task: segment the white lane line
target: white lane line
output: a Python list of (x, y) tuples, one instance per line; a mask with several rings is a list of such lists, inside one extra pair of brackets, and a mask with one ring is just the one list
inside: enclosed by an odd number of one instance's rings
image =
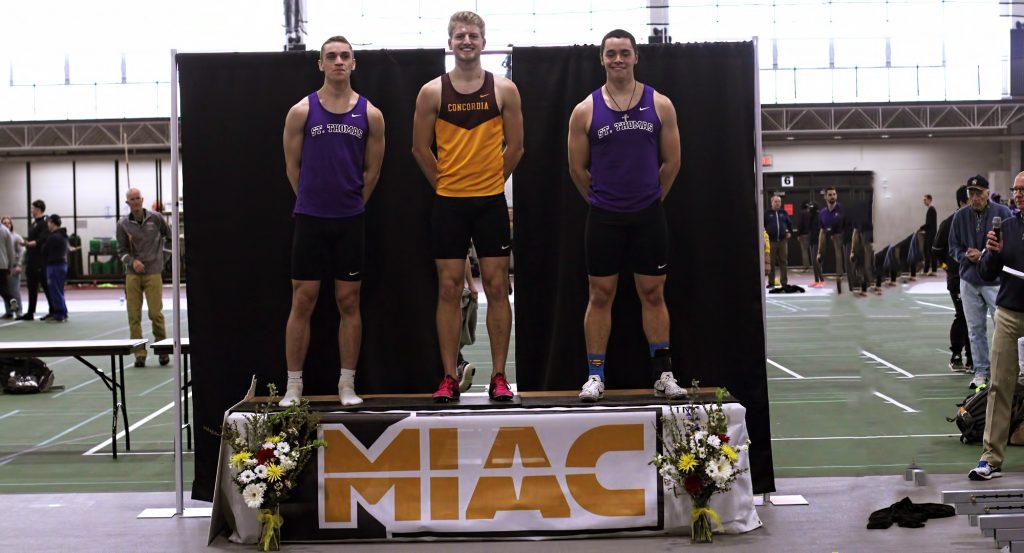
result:
[(909, 413), (915, 413), (920, 412), (913, 409), (908, 406), (897, 401), (892, 398), (874, 390), (873, 394), (887, 402), (897, 406)]
[[(835, 436), (813, 437), (798, 437), (772, 438), (771, 441), (811, 441), (834, 440), (858, 440), (881, 439), (895, 439), (918, 438), (944, 438), (959, 437), (961, 434), (907, 434), (905, 435), (886, 435), (864, 436)], [(906, 466), (904, 464), (899, 466)]]
[[(171, 402), (137, 422), (129, 427), (127, 431), (132, 431), (143, 425), (170, 409), (174, 407), (174, 402)], [(112, 440), (109, 438), (84, 453), (83, 456), (93, 455), (99, 450), (112, 444)], [(125, 431), (123, 430), (116, 435), (115, 439), (119, 439), (125, 436)], [(188, 401), (192, 394), (190, 390), (187, 398), (184, 398), (183, 401)]]
[(7, 413), (1, 416), (0, 415), (0, 420), (15, 415), (21, 411), (19, 410), (14, 410), (12, 411)]
[(44, 441), (39, 443), (32, 447), (22, 451), (0, 458), (0, 466), (4, 466), (18, 456), (38, 450), (53, 442), (67, 434), (74, 431), (96, 419), (111, 413), (111, 409), (107, 409), (83, 421)]
[(766, 359), (768, 363), (785, 372), (791, 375), (797, 379), (803, 379), (804, 377), (797, 373), (793, 371), (770, 359)]
[(785, 377), (770, 377), (766, 380), (775, 381), (786, 381), (809, 380), (860, 380), (861, 376), (817, 376), (815, 377), (803, 377), (799, 378)]
[(766, 300), (766, 303), (783, 308), (784, 309), (789, 312), (794, 313), (805, 310), (804, 308), (800, 308), (790, 304), (786, 302), (775, 300)]
[(953, 311), (955, 311), (955, 308), (938, 304), (920, 301), (921, 300), (914, 300), (918, 303), (924, 305), (938, 308)]
[(73, 391), (83, 387), (87, 385), (100, 380), (99, 376), (93, 378), (75, 386), (67, 389), (50, 397), (53, 399), (60, 397), (65, 394)]
[(170, 378), (154, 386), (139, 394), (140, 396), (144, 396), (157, 389), (173, 381), (173, 378)]
[(862, 350), (861, 354), (870, 358), (904, 375), (909, 378), (914, 378), (914, 375), (892, 364), (869, 352)]

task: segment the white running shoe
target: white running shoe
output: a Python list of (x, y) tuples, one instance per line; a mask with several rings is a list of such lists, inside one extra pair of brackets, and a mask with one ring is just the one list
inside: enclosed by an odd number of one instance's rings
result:
[(459, 380), (459, 389), (461, 393), (467, 392), (472, 386), (475, 373), (475, 365), (466, 361), (464, 361), (458, 365), (456, 370), (457, 376), (456, 380)]
[(666, 397), (670, 399), (677, 399), (687, 395), (686, 389), (678, 385), (677, 381), (674, 377), (672, 372), (663, 372), (658, 380), (654, 384), (655, 396), (662, 397)]
[(599, 377), (595, 375), (591, 375), (582, 388), (582, 390), (579, 394), (579, 399), (583, 402), (593, 403), (603, 398), (603, 394), (605, 389), (605, 385)]
[(986, 385), (987, 385), (987, 380), (986, 375), (982, 374), (975, 374), (969, 386), (970, 389), (977, 389)]
[(303, 387), (301, 383), (294, 384), (290, 383), (287, 386), (285, 395), (279, 402), (279, 406), (287, 407), (298, 404), (301, 398)]

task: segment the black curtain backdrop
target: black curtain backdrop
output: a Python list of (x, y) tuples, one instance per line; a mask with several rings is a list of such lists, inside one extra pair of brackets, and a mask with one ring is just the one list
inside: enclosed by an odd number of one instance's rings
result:
[[(754, 49), (752, 43), (639, 45), (637, 77), (672, 99), (678, 114), (682, 148), (682, 169), (666, 201), (671, 250), (666, 296), (672, 322), (671, 337), (675, 374), (683, 384), (698, 378), (702, 386), (725, 386), (746, 407), (754, 492), (774, 492), (762, 304), (755, 162)], [(566, 142), (569, 116), (574, 106), (606, 81), (597, 46), (514, 48), (513, 77), (522, 95), (526, 153), (515, 173), (516, 339), (517, 382), (521, 390), (577, 389), (587, 377), (583, 320), (588, 297), (583, 238), (587, 206), (568, 177)], [(613, 309), (613, 327), (607, 353), (607, 381), (609, 388), (649, 388), (648, 347), (642, 330), (640, 309), (631, 274), (622, 275)]]
[[(289, 107), (322, 85), (323, 78), (316, 65), (317, 51), (249, 54), (179, 54), (181, 100), (183, 181), (187, 191), (186, 258), (189, 274), (187, 289), (196, 428), (219, 429), (224, 411), (244, 396), (252, 374), (260, 381), (260, 394), (271, 381), (283, 391), (285, 380), (284, 333), (291, 302), (290, 260), (294, 196), (287, 180), (282, 148), (283, 123)], [(441, 371), (435, 331), (436, 275), (429, 245), (429, 215), (433, 192), (410, 155), (412, 122), (417, 91), (426, 82), (444, 72), (443, 50), (357, 51), (353, 87), (383, 111), (386, 127), (386, 150), (381, 178), (366, 210), (366, 263), (362, 293), (363, 340), (356, 386), (363, 393), (431, 392)], [(339, 319), (333, 298), (333, 282), (326, 281), (312, 323), (311, 343), (304, 376), (306, 394), (336, 394), (339, 363), (336, 330)], [(205, 430), (196, 435), (193, 499), (212, 500), (220, 439)]]

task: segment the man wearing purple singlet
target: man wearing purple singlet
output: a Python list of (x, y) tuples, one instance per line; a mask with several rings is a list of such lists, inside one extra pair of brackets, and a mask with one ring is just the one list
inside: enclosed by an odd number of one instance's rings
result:
[(611, 325), (611, 311), (620, 271), (631, 266), (642, 309), (643, 328), (649, 343), (655, 395), (678, 399), (687, 392), (678, 384), (672, 373), (669, 337), (669, 317), (663, 293), (668, 265), (668, 230), (662, 203), (680, 169), (680, 142), (676, 112), (670, 100), (649, 86), (634, 80), (634, 68), (638, 61), (635, 39), (630, 33), (618, 28), (603, 37), (600, 59), (606, 73), (606, 83), (575, 107), (569, 122), (568, 153), (570, 174), (580, 193), (590, 206), (586, 227), (585, 249), (589, 283), (589, 302), (584, 321), (588, 355), (588, 378), (579, 395), (582, 402), (594, 402), (602, 398), (605, 387), (604, 362)]
[(361, 338), (361, 322), (359, 298), (363, 267), (364, 235), (363, 211), (379, 177), (384, 150), (384, 121), (381, 111), (351, 88), (351, 75), (357, 66), (351, 44), (343, 37), (335, 35), (322, 44), (318, 66), (324, 77), (324, 86), (293, 106), (287, 114), (283, 138), (287, 175), (296, 197), (294, 212), (295, 224), (292, 247), (292, 303), (286, 329), (286, 356), (288, 383), (280, 405), (289, 406), (298, 402), (302, 394), (302, 371), (310, 340), (310, 319), (318, 298), (322, 278), (334, 277), (336, 303), (341, 316), (338, 335), (341, 362), (339, 384), (339, 399), (343, 405), (357, 405), (363, 401), (355, 394), (354, 379)]

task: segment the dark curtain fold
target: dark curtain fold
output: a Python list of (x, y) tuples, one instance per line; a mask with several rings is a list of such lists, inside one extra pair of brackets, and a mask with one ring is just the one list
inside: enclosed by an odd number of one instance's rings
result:
[[(665, 203), (670, 230), (670, 270), (666, 286), (675, 374), (683, 384), (697, 378), (703, 386), (726, 386), (746, 408), (754, 491), (760, 493), (774, 491), (761, 291), (761, 260), (756, 193), (754, 126), (754, 49), (752, 43), (713, 43), (709, 44), (639, 45), (637, 77), (671, 99), (677, 111), (682, 147), (682, 169)], [(587, 207), (569, 178), (566, 153), (567, 122), (574, 106), (605, 81), (597, 46), (514, 48), (513, 77), (522, 95), (526, 152), (514, 176), (516, 236), (516, 348), (517, 382), (522, 390), (576, 389), (587, 379), (583, 321), (588, 295), (583, 250), (583, 233)], [(613, 309), (613, 327), (607, 353), (606, 375), (610, 388), (649, 388), (648, 347), (642, 329), (640, 308), (631, 273), (622, 275)]]
[[(253, 374), (262, 386), (273, 381), (281, 391), (285, 380), (284, 331), (291, 303), (290, 260), (294, 195), (287, 181), (282, 150), (283, 123), (289, 107), (322, 85), (323, 77), (316, 67), (317, 51), (250, 54), (179, 54), (181, 99), (183, 187), (187, 192), (185, 227), (189, 312), (196, 428), (219, 428), (224, 410), (242, 397)], [(403, 51), (357, 51), (353, 87), (383, 111), (386, 127), (386, 150), (381, 180), (366, 209), (366, 266), (362, 293), (363, 339), (357, 385), (360, 392), (428, 392), (441, 372), (435, 333), (436, 277), (429, 247), (429, 214), (433, 193), (410, 155), (412, 116), (419, 87), (445, 71), (443, 50)], [(312, 323), (311, 343), (304, 377), (306, 395), (336, 394), (339, 363), (337, 340), (338, 315), (333, 300), (333, 282), (326, 281)], [(219, 441), (211, 432), (196, 433), (193, 498), (212, 500)]]

